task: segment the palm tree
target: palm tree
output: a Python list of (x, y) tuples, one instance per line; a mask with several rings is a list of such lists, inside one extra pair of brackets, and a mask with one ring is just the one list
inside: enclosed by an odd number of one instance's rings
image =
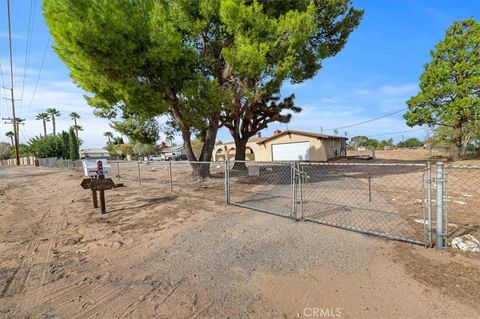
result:
[(69, 115), (72, 120), (73, 120), (74, 124), (74, 126), (77, 126), (77, 119), (80, 119), (80, 117), (79, 113), (75, 112), (71, 112)]
[[(20, 125), (24, 125), (25, 119), (23, 119), (17, 118), (16, 121), (16, 127), (18, 136), (21, 136), (20, 135)], [(19, 137), (16, 140), (17, 144), (19, 140)]]
[(9, 131), (5, 133), (5, 136), (10, 137), (11, 141), (11, 144), (13, 148), (14, 146), (14, 132), (10, 131)]
[(53, 132), (54, 136), (56, 133), (56, 121), (55, 123), (56, 117), (59, 117), (61, 115), (59, 111), (54, 108), (48, 108), (46, 111), (50, 116), (52, 120)]
[(78, 125), (74, 124), (76, 125), (73, 125), (72, 127), (75, 132), (75, 134), (78, 141), (79, 136), (78, 133), (79, 131), (83, 131), (83, 130), (82, 126)]
[(46, 122), (50, 120), (50, 118), (49, 114), (45, 112), (42, 112), (38, 114), (37, 113), (36, 120), (42, 120), (43, 122), (44, 136), (48, 135), (47, 134)]
[(113, 138), (113, 133), (108, 131), (103, 134), (103, 135), (108, 138), (108, 143), (111, 143), (111, 139)]

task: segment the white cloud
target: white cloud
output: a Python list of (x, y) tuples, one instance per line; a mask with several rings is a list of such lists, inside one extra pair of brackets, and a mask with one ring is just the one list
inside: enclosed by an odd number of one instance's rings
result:
[[(24, 143), (34, 136), (43, 134), (43, 126), (41, 121), (35, 120), (36, 115), (50, 107), (54, 107), (60, 111), (61, 115), (56, 121), (57, 131), (68, 130), (72, 123), (68, 115), (72, 111), (78, 112), (81, 116), (79, 123), (85, 130), (79, 134), (84, 141), (83, 147), (101, 147), (105, 145), (106, 139), (103, 135), (103, 132), (110, 129), (107, 120), (95, 117), (92, 108), (88, 106), (83, 96), (84, 92), (77, 88), (73, 83), (66, 81), (57, 82), (53, 81), (46, 82), (42, 80), (38, 85), (32, 105), (30, 107), (30, 102), (34, 89), (34, 85), (30, 83), (26, 83), (24, 90), (24, 98), (23, 103), (17, 102), (17, 117), (26, 118), (26, 123), (20, 130), (20, 141)], [(4, 136), (6, 131), (12, 130), (11, 126), (3, 125), (0, 128), (0, 138), (5, 140)], [(10, 108), (0, 113), (4, 117), (11, 116)], [(47, 131), (52, 132), (52, 122), (47, 123)]]
[[(106, 119), (96, 117), (93, 113), (93, 108), (88, 105), (84, 98), (85, 92), (78, 88), (75, 84), (70, 81), (40, 81), (32, 105), (30, 106), (30, 100), (33, 94), (34, 88), (34, 84), (30, 83), (26, 83), (24, 91), (24, 100), (22, 104), (16, 103), (17, 117), (26, 118), (26, 123), (20, 128), (20, 141), (25, 144), (30, 139), (38, 135), (43, 134), (43, 126), (42, 122), (35, 119), (36, 115), (50, 107), (54, 107), (61, 113), (60, 117), (56, 119), (56, 131), (68, 130), (72, 124), (69, 113), (74, 112), (80, 113), (81, 118), (77, 123), (83, 127), (83, 131), (79, 133), (80, 137), (84, 142), (81, 148), (97, 148), (105, 146), (107, 139), (102, 135), (106, 131), (111, 131), (118, 135), (109, 125), (110, 122)], [(1, 102), (0, 107), (0, 117), (10, 117), (11, 113), (10, 102), (7, 103)], [(12, 129), (11, 125), (0, 125), (0, 140), (8, 142), (9, 140), (4, 134)], [(183, 144), (181, 136), (175, 136), (173, 141), (177, 144)], [(52, 122), (47, 122), (47, 132), (52, 133)], [(161, 124), (166, 122), (166, 117), (158, 117)], [(165, 140), (165, 135), (161, 132), (159, 140)]]
[(397, 85), (398, 86), (389, 85), (381, 86), (379, 89), (380, 92), (386, 95), (399, 95), (412, 94), (418, 91), (418, 85), (414, 83), (407, 83), (409, 84)]
[(353, 90), (354, 94), (365, 97), (369, 97), (370, 96), (373, 94), (373, 91), (366, 89), (365, 89), (358, 88)]

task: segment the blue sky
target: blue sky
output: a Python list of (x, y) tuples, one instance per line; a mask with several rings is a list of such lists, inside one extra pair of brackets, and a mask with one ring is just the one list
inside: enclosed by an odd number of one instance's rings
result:
[[(364, 18), (359, 26), (351, 35), (344, 49), (336, 56), (324, 61), (323, 67), (314, 78), (296, 86), (285, 84), (282, 90), (283, 94), (295, 93), (297, 104), (303, 107), (301, 114), (295, 114), (287, 128), (317, 132), (333, 133), (332, 129), (364, 121), (406, 108), (405, 101), (418, 91), (418, 79), (423, 70), (423, 65), (430, 60), (429, 51), (444, 37), (445, 31), (454, 21), (471, 17), (480, 18), (480, 0), (353, 0), (354, 6), (365, 10)], [(74, 85), (68, 75), (68, 70), (55, 54), (48, 43), (49, 35), (41, 13), (41, 0), (11, 0), (13, 43), (15, 98), (23, 100), (17, 102), (17, 116), (27, 119), (27, 123), (19, 130), (22, 143), (42, 132), (42, 123), (34, 119), (36, 114), (53, 105), (63, 113), (58, 122), (59, 130), (66, 129), (72, 124), (67, 113), (75, 111), (81, 114), (80, 124), (86, 129), (80, 134), (85, 143), (83, 147), (102, 147), (106, 141), (102, 134), (110, 129), (106, 120), (94, 117), (92, 110), (84, 101), (83, 92)], [(362, 134), (381, 139), (393, 137), (395, 141), (414, 136), (424, 138), (427, 130), (420, 128), (410, 128), (406, 126), (401, 113), (366, 124), (338, 130), (338, 135), (347, 133), (349, 137)], [(10, 87), (6, 9), (6, 0), (0, 0), (0, 56), (5, 86)], [(32, 12), (33, 22), (30, 53), (26, 54), (30, 8)], [(11, 116), (10, 103), (2, 99), (0, 103), (0, 117)], [(268, 136), (276, 129), (286, 129), (287, 125), (273, 124), (261, 134)], [(0, 127), (0, 140), (6, 141), (5, 132), (12, 129), (1, 121)], [(218, 138), (224, 141), (231, 140), (228, 131), (220, 130)], [(3, 98), (9, 91), (0, 90), (0, 94)], [(42, 69), (41, 65), (46, 47), (47, 49)], [(37, 87), (35, 81), (41, 71)], [(175, 141), (182, 143), (179, 136)]]

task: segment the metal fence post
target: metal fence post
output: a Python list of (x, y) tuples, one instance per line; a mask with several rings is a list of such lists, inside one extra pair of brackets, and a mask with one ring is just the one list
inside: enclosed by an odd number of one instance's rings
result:
[(427, 204), (427, 235), (428, 243), (429, 247), (432, 243), (432, 180), (431, 163), (427, 161)]
[(169, 163), (169, 177), (170, 191), (173, 191), (173, 186), (172, 171), (172, 163), (171, 161), (167, 162)]
[(140, 163), (141, 162), (137, 161), (138, 173), (138, 179), (140, 186), (141, 184), (141, 178), (140, 167)]
[(225, 204), (227, 204), (229, 203), (228, 196), (228, 191), (229, 193), (228, 186), (228, 162), (226, 159), (224, 162), (224, 200)]
[(296, 164), (294, 161), (291, 165), (291, 173), (292, 193), (292, 217), (296, 219), (294, 220), (298, 220), (296, 205), (297, 199), (297, 191), (296, 186), (297, 175), (296, 168)]
[(303, 190), (306, 173), (303, 171), (303, 167), (299, 165), (299, 172), (298, 186), (300, 190), (300, 217), (303, 222), (305, 220), (304, 211), (304, 206), (303, 208), (304, 202), (304, 190)]
[(437, 215), (436, 226), (436, 248), (441, 250), (446, 248), (445, 236), (443, 226), (443, 216), (444, 196), (443, 192), (444, 182), (443, 184), (444, 178), (444, 164), (441, 162), (437, 162), (436, 165), (436, 211)]
[(120, 169), (118, 159), (116, 165), (117, 163), (117, 176), (116, 177), (120, 179)]

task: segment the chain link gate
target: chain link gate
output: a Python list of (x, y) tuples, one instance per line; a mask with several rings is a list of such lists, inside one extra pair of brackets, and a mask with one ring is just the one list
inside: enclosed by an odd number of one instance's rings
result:
[(237, 161), (225, 162), (225, 187), (226, 191), (225, 196), (225, 201), (230, 204), (267, 213), (284, 217), (291, 218), (295, 218), (295, 194), (296, 190), (294, 181), (295, 179), (295, 163), (265, 162)]
[(479, 216), (480, 198), (480, 165), (456, 164), (445, 164), (443, 171), (443, 214), (443, 248), (447, 248), (448, 238), (452, 238), (468, 234), (472, 235), (476, 238), (480, 238)]
[(316, 163), (242, 162), (225, 162), (225, 202), (238, 206), (285, 217), (324, 224), (367, 234), (424, 245), (431, 245), (431, 224), (431, 172), (429, 164)]
[(430, 188), (431, 182), (430, 166), (425, 164), (387, 164), (355, 163), (299, 163), (300, 207), (300, 219), (319, 223), (381, 237), (409, 242), (424, 245), (430, 245), (431, 241), (431, 206)]

